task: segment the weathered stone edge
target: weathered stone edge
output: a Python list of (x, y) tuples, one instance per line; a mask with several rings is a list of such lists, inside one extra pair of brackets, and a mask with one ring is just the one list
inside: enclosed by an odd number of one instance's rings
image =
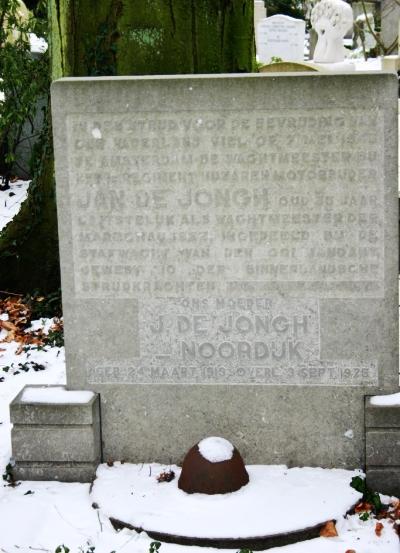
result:
[[(61, 425), (65, 426), (78, 425), (91, 425), (98, 418), (99, 402), (99, 394), (94, 392), (92, 399), (85, 403), (37, 403), (21, 402), (21, 398), (26, 388), (43, 388), (43, 385), (26, 385), (12, 401), (10, 405), (10, 419), (13, 424), (20, 425)], [(47, 388), (57, 388), (60, 386), (44, 386)]]
[(72, 482), (91, 483), (95, 477), (98, 462), (91, 463), (79, 462), (28, 462), (24, 462), (17, 462), (16, 466), (13, 471), (14, 476), (16, 480), (28, 480), (35, 481), (52, 480), (63, 482)]
[(371, 405), (371, 398), (374, 396), (365, 396), (365, 425), (367, 429), (391, 428), (395, 429), (400, 427), (400, 406), (387, 406)]

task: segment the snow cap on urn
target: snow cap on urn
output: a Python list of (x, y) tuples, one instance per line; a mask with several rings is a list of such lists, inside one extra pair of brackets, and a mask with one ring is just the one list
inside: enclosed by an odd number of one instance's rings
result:
[(249, 477), (241, 456), (237, 449), (226, 439), (219, 437), (209, 437), (202, 440), (188, 451), (183, 462), (181, 474), (178, 483), (178, 487), (182, 490), (188, 493), (221, 494), (228, 493), (236, 491), (249, 482)]
[(314, 7), (311, 14), (311, 22), (312, 26), (318, 35), (318, 41), (315, 49), (313, 61), (319, 63), (336, 63), (344, 61), (345, 50), (343, 44), (343, 38), (353, 25), (353, 14), (351, 6), (342, 0), (320, 0)]

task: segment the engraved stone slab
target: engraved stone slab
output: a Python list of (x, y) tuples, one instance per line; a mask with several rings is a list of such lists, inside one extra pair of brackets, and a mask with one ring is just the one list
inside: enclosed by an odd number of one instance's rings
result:
[(140, 341), (140, 358), (133, 364), (121, 366), (91, 367), (88, 372), (88, 381), (93, 383), (192, 384), (278, 384), (301, 385), (378, 385), (376, 362), (356, 363), (352, 360), (324, 362), (320, 361), (320, 349), (319, 304), (314, 300), (269, 300), (265, 298), (204, 298), (200, 299), (170, 298), (143, 302), (139, 315)]
[(104, 455), (138, 461), (160, 458), (178, 460), (192, 444), (208, 434), (225, 436), (242, 450), (247, 462), (331, 466), (358, 466), (364, 462), (363, 395), (395, 390), (398, 382), (397, 290), (397, 206), (396, 151), (397, 91), (395, 77), (381, 73), (349, 75), (250, 75), (63, 79), (52, 86), (64, 313), (69, 387), (91, 389), (101, 394)]
[(314, 294), (317, 288), (323, 296), (383, 296), (384, 225), (383, 173), (377, 169), (383, 164), (383, 120), (381, 111), (366, 112), (362, 109), (331, 108), (328, 115), (325, 109), (293, 110), (241, 110), (239, 119), (236, 110), (180, 112), (178, 121), (163, 112), (141, 112), (128, 119), (123, 114), (107, 115), (72, 115), (67, 118), (67, 135), (76, 137), (70, 147), (68, 161), (74, 173), (70, 183), (75, 290), (81, 298), (153, 296), (247, 293), (267, 293), (278, 286), (289, 289), (294, 282)]
[(256, 36), (257, 34), (257, 43), (258, 47), (257, 52), (260, 62), (271, 63), (271, 58), (276, 57), (280, 58), (284, 61), (303, 61), (304, 57), (305, 25), (305, 21), (281, 14), (279, 14), (265, 18), (258, 22)]

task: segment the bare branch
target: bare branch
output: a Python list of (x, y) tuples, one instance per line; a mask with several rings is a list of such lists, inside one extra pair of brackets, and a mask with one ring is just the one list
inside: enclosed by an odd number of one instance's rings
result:
[(367, 26), (369, 31), (377, 43), (383, 51), (384, 52), (385, 51), (385, 47), (379, 36), (378, 36), (372, 28), (370, 23), (366, 9), (364, 0), (361, 0), (361, 3)]

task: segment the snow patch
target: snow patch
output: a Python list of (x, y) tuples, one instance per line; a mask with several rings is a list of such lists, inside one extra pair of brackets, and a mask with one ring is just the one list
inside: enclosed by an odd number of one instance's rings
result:
[[(1, 343), (0, 360), (0, 473), (2, 475), (11, 455), (11, 427), (9, 411), (9, 404), (20, 392), (24, 386), (33, 384), (38, 385), (65, 385), (66, 380), (65, 369), (65, 354), (64, 347), (48, 347), (37, 349), (33, 348), (16, 355), (16, 351), (20, 343), (14, 341)], [(40, 371), (30, 370), (26, 372), (18, 369), (20, 364), (35, 363), (43, 365), (46, 370)], [(0, 489), (0, 520), (4, 520), (1, 513), (1, 486)], [(10, 535), (11, 540), (13, 532), (11, 528)], [(3, 530), (0, 534), (3, 539)]]
[(246, 465), (251, 481), (234, 493), (211, 495), (197, 493), (187, 494), (177, 487), (181, 468), (173, 464), (168, 468), (176, 473), (176, 478), (167, 484), (160, 486), (156, 476), (165, 470), (165, 465), (155, 464), (123, 464), (115, 462), (111, 468), (105, 464), (99, 466), (90, 499), (100, 506), (100, 513), (105, 517), (112, 517), (147, 531), (167, 533), (179, 536), (195, 536), (201, 538), (244, 538), (279, 534), (313, 526), (329, 520), (339, 520), (362, 496), (350, 486), (351, 478), (362, 472), (339, 469), (303, 468), (288, 468), (284, 466)]
[(34, 33), (30, 33), (29, 35), (30, 47), (31, 52), (37, 54), (42, 54), (46, 52), (48, 48), (48, 45), (45, 39), (41, 37), (37, 37)]
[(10, 188), (6, 190), (0, 191), (0, 231), (2, 231), (6, 226), (16, 215), (19, 211), (23, 202), (27, 198), (30, 181), (17, 180), (18, 181), (10, 183)]
[(360, 59), (352, 59), (352, 61), (355, 65), (356, 71), (378, 71), (382, 70), (382, 63), (381, 58), (368, 58), (368, 60)]
[(100, 129), (96, 127), (92, 129), (92, 136), (96, 139), (100, 139), (102, 138), (102, 134)]
[(27, 387), (24, 391), (21, 398), (21, 402), (28, 403), (74, 404), (81, 403), (87, 403), (93, 398), (94, 394), (90, 391), (71, 391), (67, 390), (62, 386), (50, 387), (44, 386), (46, 387)]
[(215, 463), (229, 460), (233, 457), (234, 446), (227, 440), (223, 438), (219, 437), (209, 437), (200, 441), (198, 445), (199, 450), (202, 457), (212, 463)]
[(25, 330), (26, 333), (33, 332), (33, 331), (42, 330), (44, 334), (48, 335), (51, 328), (55, 323), (55, 322), (54, 318), (44, 318), (40, 319), (31, 321), (30, 327)]
[(380, 406), (400, 406), (400, 392), (396, 393), (387, 395), (380, 395), (371, 397), (370, 400), (371, 405)]
[[(93, 509), (88, 484), (53, 482), (38, 482), (24, 481), (15, 488), (0, 486), (0, 550), (18, 553), (53, 552), (61, 544), (66, 544), (72, 553), (88, 551), (90, 547), (95, 548), (95, 553), (109, 553), (113, 551), (120, 553), (148, 553), (153, 540), (144, 532), (139, 533), (126, 529), (116, 532), (107, 517), (103, 515), (102, 509)], [(358, 514), (344, 518), (339, 518), (336, 525), (339, 535), (335, 538), (318, 538), (283, 547), (270, 549), (267, 553), (343, 553), (348, 550), (353, 550), (359, 553), (399, 553), (399, 538), (387, 522), (383, 519), (384, 529), (381, 537), (376, 536), (375, 531), (376, 520), (361, 521)], [(161, 553), (234, 553), (234, 549), (226, 550), (162, 543)], [(287, 503), (280, 515), (281, 519), (301, 511), (300, 507)], [(156, 486), (168, 489), (172, 483), (160, 486), (155, 479), (147, 477)], [(186, 528), (186, 514), (182, 519), (182, 525)], [(110, 488), (111, 496), (120, 491)], [(148, 471), (149, 466), (144, 465), (141, 472)], [(114, 468), (108, 468), (108, 474), (112, 474)], [(1, 449), (4, 443), (0, 439)], [(304, 499), (304, 495), (301, 501), (302, 506)], [(340, 490), (332, 494), (339, 494)]]

